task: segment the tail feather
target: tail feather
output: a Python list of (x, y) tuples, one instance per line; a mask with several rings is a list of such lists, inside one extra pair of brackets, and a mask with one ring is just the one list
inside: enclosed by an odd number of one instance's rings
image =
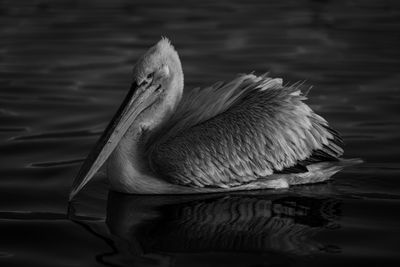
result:
[(306, 166), (308, 170), (307, 172), (299, 173), (289, 173), (273, 174), (266, 177), (239, 186), (223, 189), (213, 189), (222, 192), (261, 189), (276, 189), (287, 188), (292, 185), (310, 184), (324, 182), (328, 180), (336, 173), (347, 167), (362, 163), (363, 162), (360, 158), (348, 159), (339, 158), (337, 161), (330, 161), (320, 162), (312, 164)]
[(357, 158), (347, 159), (339, 158), (339, 160), (337, 161), (332, 161), (320, 162), (315, 164), (307, 165), (307, 168), (309, 172), (327, 170), (335, 170), (339, 171), (346, 167), (352, 166), (354, 165), (363, 163), (363, 159)]
[(290, 185), (316, 183), (325, 181), (329, 179), (336, 173), (342, 170), (343, 168), (363, 163), (362, 159), (357, 158), (349, 159), (345, 159), (341, 158), (337, 161), (328, 161), (307, 165), (308, 172), (296, 174), (291, 176), (287, 178), (289, 186)]

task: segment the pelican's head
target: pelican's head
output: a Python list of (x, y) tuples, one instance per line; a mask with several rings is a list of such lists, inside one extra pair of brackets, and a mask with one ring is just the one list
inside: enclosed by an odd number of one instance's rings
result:
[(165, 92), (169, 89), (174, 90), (178, 90), (183, 87), (183, 75), (181, 63), (178, 54), (167, 38), (162, 38), (159, 42), (148, 50), (136, 63), (133, 70), (133, 76), (134, 82), (138, 88), (147, 89), (161, 89), (154, 91)]
[(119, 109), (82, 166), (73, 184), (70, 196), (70, 200), (75, 196), (94, 175), (107, 159), (130, 128), (136, 128), (147, 127), (153, 116), (156, 116), (157, 110), (161, 107), (170, 107), (175, 105), (180, 99), (183, 88), (183, 74), (179, 56), (168, 39), (162, 38), (159, 42), (148, 50), (136, 63), (133, 70), (133, 80), (131, 88)]

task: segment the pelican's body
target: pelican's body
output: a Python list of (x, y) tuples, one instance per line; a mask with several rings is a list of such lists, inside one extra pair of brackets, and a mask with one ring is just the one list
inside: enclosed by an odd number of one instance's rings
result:
[(104, 163), (111, 186), (115, 190), (128, 193), (151, 194), (176, 194), (217, 192), (271, 188), (285, 188), (292, 184), (302, 184), (327, 180), (344, 166), (355, 162), (339, 159), (343, 152), (341, 147), (342, 141), (337, 132), (331, 129), (323, 118), (316, 114), (303, 102), (305, 98), (296, 86), (284, 87), (280, 79), (272, 79), (265, 76), (241, 75), (228, 83), (219, 83), (204, 89), (196, 89), (183, 93), (183, 73), (178, 54), (167, 39), (162, 39), (143, 56), (134, 67), (134, 83), (122, 105), (82, 167), (74, 183), (71, 198), (84, 186)]

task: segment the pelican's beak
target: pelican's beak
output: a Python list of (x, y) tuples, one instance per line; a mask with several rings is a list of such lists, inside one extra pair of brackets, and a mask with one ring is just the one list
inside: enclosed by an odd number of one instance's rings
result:
[(70, 202), (76, 194), (86, 185), (104, 163), (113, 151), (137, 117), (151, 102), (154, 86), (150, 85), (147, 89), (145, 86), (140, 86), (134, 83), (117, 112), (86, 159), (81, 168), (73, 183), (69, 198)]

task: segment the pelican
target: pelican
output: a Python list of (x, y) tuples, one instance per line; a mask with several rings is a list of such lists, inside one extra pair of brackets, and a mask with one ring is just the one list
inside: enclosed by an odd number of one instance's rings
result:
[(184, 79), (182, 67), (178, 53), (167, 38), (162, 38), (159, 42), (150, 48), (136, 63), (133, 69), (133, 83), (126, 97), (113, 118), (83, 164), (72, 186), (70, 200), (82, 189), (103, 165), (106, 170), (110, 185), (113, 190), (126, 193), (143, 194), (186, 194), (223, 192), (243, 190), (287, 188), (291, 185), (321, 182), (327, 180), (334, 174), (345, 166), (356, 163), (355, 160), (346, 160), (341, 158), (343, 153), (342, 140), (338, 133), (330, 127), (325, 119), (313, 112), (311, 108), (303, 102), (306, 98), (297, 85), (284, 86), (281, 79), (271, 78), (266, 75), (243, 74), (226, 83), (220, 82), (203, 89), (184, 90)]

